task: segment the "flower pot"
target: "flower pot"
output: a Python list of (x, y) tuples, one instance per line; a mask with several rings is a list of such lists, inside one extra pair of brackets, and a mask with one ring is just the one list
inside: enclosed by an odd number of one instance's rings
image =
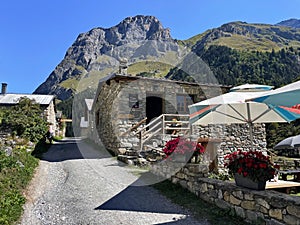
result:
[(234, 178), (235, 178), (235, 182), (237, 186), (245, 187), (250, 189), (259, 190), (265, 190), (266, 182), (267, 181), (258, 181), (256, 182), (252, 180), (247, 177), (245, 177), (241, 174), (235, 173)]

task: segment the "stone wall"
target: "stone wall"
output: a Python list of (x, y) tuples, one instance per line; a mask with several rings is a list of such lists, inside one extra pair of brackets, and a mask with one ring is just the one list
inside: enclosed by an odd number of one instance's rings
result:
[(192, 132), (195, 137), (199, 138), (217, 139), (221, 141), (217, 146), (216, 152), (219, 168), (221, 171), (224, 163), (224, 156), (239, 149), (247, 151), (253, 148), (254, 149), (262, 151), (266, 151), (267, 149), (266, 135), (265, 124), (254, 124), (253, 129), (253, 142), (250, 141), (249, 125), (245, 124), (235, 124), (231, 125), (209, 125), (205, 126), (201, 125), (193, 126)]
[(258, 191), (253, 190), (236, 186), (234, 182), (224, 181), (207, 178), (208, 167), (204, 165), (194, 164), (188, 164), (182, 167), (177, 173), (173, 174), (174, 170), (169, 166), (157, 165), (153, 166), (152, 171), (155, 174), (170, 179), (173, 183), (178, 184), (192, 192), (199, 198), (216, 206), (225, 210), (233, 212), (238, 216), (249, 222), (261, 224), (276, 225), (281, 225), (285, 224), (292, 225), (300, 225), (300, 197), (296, 196), (292, 196), (282, 193), (270, 190)]
[(114, 81), (110, 81), (109, 84), (104, 83), (102, 84), (98, 95), (96, 99), (94, 110), (94, 114), (96, 130), (94, 131), (98, 133), (93, 136), (99, 138), (99, 140), (95, 139), (94, 141), (97, 143), (101, 142), (105, 145), (108, 150), (115, 151), (120, 147), (120, 142), (115, 132), (114, 133), (114, 128), (116, 121), (116, 114), (114, 109), (113, 104), (118, 95), (120, 91), (120, 87), (119, 83)]
[(56, 119), (56, 115), (55, 110), (54, 101), (51, 101), (49, 105), (44, 109), (44, 112), (47, 122), (51, 123), (54, 131), (55, 131), (55, 135), (59, 134), (58, 133), (58, 129), (59, 129), (57, 125)]

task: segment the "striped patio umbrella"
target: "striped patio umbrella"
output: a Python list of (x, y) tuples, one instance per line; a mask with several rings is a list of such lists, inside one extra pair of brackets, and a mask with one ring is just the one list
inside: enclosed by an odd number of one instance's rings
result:
[(290, 122), (296, 119), (300, 118), (300, 109), (299, 113), (291, 110), (284, 107), (251, 101), (246, 101), (246, 100), (258, 97), (272, 91), (256, 92), (251, 91), (247, 92), (243, 91), (234, 91), (209, 99), (199, 102), (189, 106), (190, 116), (190, 120), (191, 124), (249, 124), (250, 128), (250, 139), (253, 143), (253, 138), (252, 129), (254, 123), (261, 123), (284, 122)]
[(265, 93), (263, 93), (259, 96), (252, 98), (251, 96), (248, 101), (252, 101), (264, 103), (272, 105), (279, 105), (289, 107), (291, 107), (295, 109), (299, 109), (300, 99), (300, 81), (296, 81), (298, 82), (295, 82)]

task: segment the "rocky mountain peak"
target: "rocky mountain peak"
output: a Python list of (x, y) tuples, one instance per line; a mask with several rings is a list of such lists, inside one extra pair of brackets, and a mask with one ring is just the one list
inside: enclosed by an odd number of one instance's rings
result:
[(164, 29), (161, 23), (160, 22), (156, 17), (152, 16), (147, 16), (137, 15), (139, 16), (132, 17), (128, 17), (121, 22), (121, 23), (116, 26), (117, 27), (119, 32), (121, 33), (125, 33), (126, 37), (130, 37), (132, 33), (133, 34), (139, 34), (141, 38), (142, 37), (147, 40), (158, 40), (156, 39), (164, 40), (168, 40), (171, 38), (169, 29)]
[[(56, 94), (59, 98), (64, 99), (70, 97), (70, 90), (63, 90), (66, 89), (58, 84), (72, 77), (77, 79), (79, 76), (92, 70), (102, 70), (107, 66), (101, 62), (99, 58), (104, 55), (117, 59), (122, 58), (130, 58), (134, 53), (136, 58), (145, 57), (145, 46), (145, 41), (155, 41), (166, 42), (166, 44), (160, 44), (159, 51), (161, 52), (169, 50), (171, 45), (176, 42), (171, 37), (169, 29), (165, 29), (157, 18), (153, 16), (146, 16), (138, 15), (133, 17), (128, 17), (115, 26), (108, 28), (95, 28), (85, 33), (80, 34), (70, 48), (68, 49), (64, 58), (61, 62), (50, 75), (47, 80), (36, 89), (34, 93), (52, 94)], [(154, 50), (152, 56), (158, 57), (160, 53), (156, 50)], [(150, 47), (156, 48), (148, 43), (146, 47)]]

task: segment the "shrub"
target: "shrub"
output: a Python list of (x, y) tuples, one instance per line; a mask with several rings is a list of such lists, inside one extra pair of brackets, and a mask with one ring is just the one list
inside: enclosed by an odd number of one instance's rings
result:
[(2, 121), (2, 126), (5, 126), (11, 128), (13, 134), (26, 138), (32, 142), (36, 142), (44, 136), (47, 131), (47, 124), (46, 120), (43, 115), (43, 111), (38, 104), (31, 100), (27, 98), (21, 98), (18, 104), (8, 109), (4, 110), (4, 115)]

